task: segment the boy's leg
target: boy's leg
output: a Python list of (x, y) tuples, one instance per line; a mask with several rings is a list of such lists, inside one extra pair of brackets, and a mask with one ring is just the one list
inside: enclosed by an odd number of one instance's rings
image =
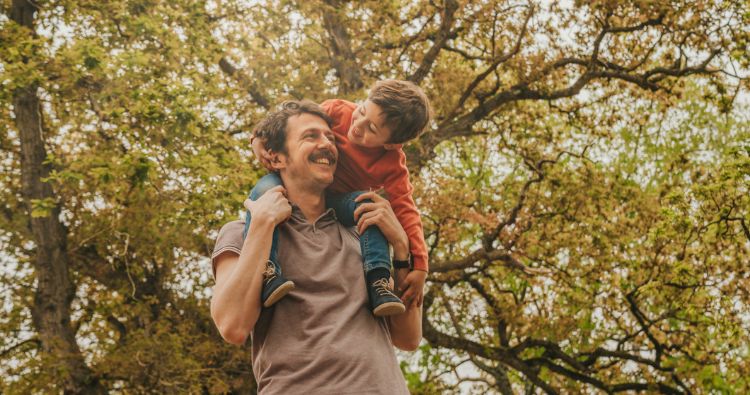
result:
[[(391, 273), (391, 263), (388, 243), (381, 231), (375, 226), (369, 226), (360, 236), (360, 243), (371, 310), (377, 316), (383, 316), (404, 313), (405, 307), (401, 301), (392, 291), (389, 284)], [(371, 202), (371, 200), (364, 200), (360, 202), (355, 202), (356, 198), (365, 192), (353, 192), (342, 195), (328, 195), (326, 199), (327, 206), (334, 209), (339, 222), (348, 227), (355, 226), (354, 211), (361, 204)]]
[[(294, 283), (286, 279), (282, 276), (280, 265), (278, 263), (278, 229), (275, 228), (272, 235), (272, 244), (269, 258), (264, 275), (264, 282), (261, 297), (264, 307), (269, 307), (278, 301), (294, 288)], [(261, 197), (268, 190), (283, 184), (279, 176), (275, 173), (270, 173), (260, 179), (256, 185), (251, 191), (248, 198), (254, 201)], [(247, 235), (251, 219), (251, 213), (247, 209), (246, 214), (245, 227), (243, 233), (243, 240)]]

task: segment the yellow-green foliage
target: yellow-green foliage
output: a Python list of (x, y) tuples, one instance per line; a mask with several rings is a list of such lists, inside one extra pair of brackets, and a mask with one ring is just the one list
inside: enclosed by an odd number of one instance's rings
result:
[[(65, 0), (38, 3), (34, 33), (11, 22), (12, 1), (4, 1), (0, 22), (0, 285), (3, 304), (0, 319), (0, 393), (56, 393), (65, 374), (57, 356), (44, 353), (30, 314), (35, 288), (35, 239), (29, 219), (49, 217), (57, 206), (66, 232), (66, 250), (77, 296), (72, 305), (72, 324), (86, 364), (111, 393), (253, 393), (250, 349), (223, 343), (208, 314), (212, 277), (208, 259), (219, 227), (239, 215), (243, 197), (263, 172), (250, 155), (248, 133), (269, 107), (286, 99), (365, 98), (367, 87), (380, 78), (415, 78), (431, 97), (436, 116), (430, 132), (406, 148), (431, 257), (424, 342), (418, 353), (403, 359), (402, 368), (412, 391), (423, 394), (461, 392), (595, 393), (631, 390), (648, 392), (743, 393), (750, 391), (750, 271), (750, 124), (746, 82), (750, 12), (746, 2), (598, 1), (290, 1), (228, 2), (139, 0), (110, 2)], [(53, 197), (24, 202), (21, 193), (21, 151), (13, 104), (15, 89), (37, 84)], [(347, 89), (340, 79), (345, 67), (358, 71), (363, 88)], [(337, 41), (325, 20), (333, 20), (348, 34)], [(355, 59), (342, 58), (340, 45), (348, 45)], [(423, 63), (429, 71), (422, 80), (413, 76)], [(428, 56), (436, 43), (443, 47), (431, 61)]]

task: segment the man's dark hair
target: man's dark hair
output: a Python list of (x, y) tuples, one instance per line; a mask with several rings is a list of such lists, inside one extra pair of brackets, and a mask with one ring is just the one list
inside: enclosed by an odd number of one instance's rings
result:
[(400, 144), (418, 137), (427, 127), (430, 120), (432, 111), (428, 98), (420, 87), (412, 82), (392, 79), (377, 81), (370, 91), (368, 99), (380, 107), (385, 120), (385, 124), (392, 132), (389, 143)]
[(265, 148), (270, 151), (287, 154), (286, 142), (287, 126), (288, 119), (293, 116), (304, 114), (309, 114), (317, 116), (321, 118), (328, 124), (329, 128), (333, 126), (333, 121), (319, 105), (309, 100), (292, 100), (283, 102), (279, 105), (279, 109), (270, 113), (254, 128), (253, 132), (254, 136), (265, 139)]

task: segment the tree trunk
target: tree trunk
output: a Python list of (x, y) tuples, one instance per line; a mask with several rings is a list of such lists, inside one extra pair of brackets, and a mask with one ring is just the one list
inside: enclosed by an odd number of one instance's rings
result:
[(332, 66), (336, 69), (339, 79), (339, 95), (344, 96), (357, 91), (362, 88), (364, 84), (361, 78), (359, 67), (356, 62), (354, 54), (351, 47), (350, 37), (338, 14), (338, 10), (342, 5), (339, 0), (326, 0), (326, 6), (323, 6), (323, 21), (324, 27), (329, 36)]
[[(35, 244), (36, 255), (33, 261), (37, 281), (37, 285), (32, 312), (32, 321), (38, 333), (43, 357), (55, 360), (64, 393), (102, 393), (106, 392), (85, 362), (75, 338), (75, 334), (70, 324), (70, 306), (75, 294), (75, 286), (69, 277), (66, 244), (66, 230), (59, 219), (60, 209), (57, 203), (49, 215), (30, 219), (30, 226)], [(41, 180), (49, 175), (50, 166), (44, 163), (46, 156), (44, 144), (40, 102), (37, 93), (38, 85), (33, 85), (16, 88), (13, 92), (13, 108), (21, 145), (22, 194), (29, 214), (32, 213), (32, 200), (54, 198), (51, 185)], [(13, 0), (11, 13), (12, 21), (28, 28), (30, 35), (34, 35), (34, 19), (37, 7), (28, 0)]]

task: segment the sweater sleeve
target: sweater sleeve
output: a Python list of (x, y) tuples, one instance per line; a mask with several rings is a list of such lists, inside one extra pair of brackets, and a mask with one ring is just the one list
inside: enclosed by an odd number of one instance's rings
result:
[(329, 99), (324, 101), (320, 105), (321, 107), (333, 121), (332, 129), (337, 136), (337, 137), (341, 135), (346, 136), (347, 128), (341, 126), (345, 119), (349, 119), (346, 115), (351, 113), (356, 104), (339, 99)]
[(402, 226), (407, 234), (410, 246), (410, 252), (413, 258), (414, 265), (414, 269), (428, 271), (428, 259), (426, 243), (424, 237), (423, 228), (420, 215), (412, 196), (413, 188), (409, 180), (409, 174), (406, 165), (406, 159), (404, 153), (399, 149), (397, 152), (399, 157), (398, 166), (394, 168), (389, 177), (385, 178), (384, 188), (396, 216)]

